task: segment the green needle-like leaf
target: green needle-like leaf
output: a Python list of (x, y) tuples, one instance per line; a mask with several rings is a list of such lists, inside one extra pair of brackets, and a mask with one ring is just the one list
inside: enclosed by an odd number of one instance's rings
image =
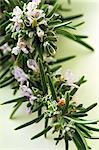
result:
[(65, 116), (63, 117), (68, 120), (76, 123), (85, 124), (91, 124), (98, 123), (99, 121), (99, 120), (84, 120), (76, 119)]
[(68, 57), (60, 58), (53, 62), (49, 63), (49, 65), (52, 65), (65, 62), (66, 61), (70, 60), (76, 57), (77, 56), (70, 56)]
[(66, 115), (69, 117), (78, 117), (76, 118), (80, 117), (84, 117), (88, 115), (84, 113), (77, 113), (76, 112)]
[(22, 102), (20, 101), (18, 102), (17, 103), (17, 104), (10, 116), (10, 119), (12, 119), (14, 115), (19, 108), (22, 104)]
[(92, 131), (94, 131), (99, 132), (99, 128), (95, 128), (87, 125), (84, 125), (86, 128)]
[(92, 51), (94, 51), (94, 50), (90, 45), (83, 41), (79, 38), (76, 38), (75, 35), (70, 33), (63, 29), (57, 29), (57, 31), (56, 29), (57, 33), (67, 37), (72, 40), (75, 41), (80, 44), (84, 46)]
[(56, 29), (57, 34), (59, 34), (69, 38), (75, 41), (76, 39), (76, 37), (71, 33), (65, 30), (61, 29)]
[(49, 126), (48, 127), (43, 130), (43, 131), (36, 135), (31, 138), (31, 140), (35, 139), (45, 134), (50, 130), (51, 130), (51, 128), (53, 127)]
[[(48, 126), (48, 124), (49, 118), (45, 118), (45, 128), (49, 127)], [(45, 135), (45, 139), (47, 135), (47, 134), (46, 132)]]
[(86, 134), (87, 137), (91, 137), (92, 132), (83, 125), (81, 124), (76, 124), (77, 127), (85, 134)]
[[(76, 127), (76, 131), (77, 131), (82, 141), (82, 143), (85, 147), (85, 150), (89, 150), (86, 140), (79, 128)], [(84, 150), (84, 149), (83, 148), (83, 150)]]
[(76, 130), (75, 133), (73, 135), (72, 139), (77, 148), (77, 150), (82, 150), (80, 149), (85, 150), (86, 150), (86, 148), (83, 142), (81, 137), (80, 136)]
[(1, 86), (0, 84), (0, 88), (1, 88), (5, 87), (9, 85), (15, 81), (15, 79), (13, 79), (9, 80), (10, 81), (3, 83)]
[(53, 73), (60, 69), (60, 68), (63, 66), (60, 65), (56, 66), (50, 69), (51, 72)]
[(38, 62), (39, 62), (40, 74), (41, 81), (42, 87), (44, 93), (47, 94), (47, 86), (46, 77), (43, 65), (41, 59), (39, 59)]
[(95, 107), (96, 107), (97, 103), (95, 103), (86, 108), (78, 112), (79, 113), (85, 113), (91, 110)]
[(23, 101), (27, 101), (25, 97), (19, 97), (21, 98), (12, 99), (14, 100), (7, 101), (3, 103), (0, 104), (2, 105), (14, 103), (20, 101), (25, 102)]
[(53, 84), (52, 80), (49, 74), (47, 74), (48, 80), (49, 85), (50, 89), (53, 99), (53, 100), (57, 100), (57, 96), (54, 85)]
[(0, 76), (0, 81), (10, 70), (11, 65), (8, 65), (8, 66)]
[(65, 139), (65, 150), (68, 150), (69, 148), (69, 141), (67, 136), (69, 135), (65, 134), (64, 141)]
[(80, 15), (75, 15), (66, 17), (62, 17), (62, 20), (65, 21), (69, 21), (80, 18), (81, 17), (83, 17), (83, 14), (78, 14)]
[(37, 118), (30, 121), (14, 129), (17, 130), (18, 130), (26, 127), (31, 125), (35, 123), (38, 123), (44, 116), (44, 114), (40, 115), (42, 116), (37, 117)]

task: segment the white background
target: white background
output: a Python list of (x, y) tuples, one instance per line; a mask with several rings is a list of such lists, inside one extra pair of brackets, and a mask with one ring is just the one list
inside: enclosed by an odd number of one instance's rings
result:
[[(68, 13), (64, 13), (68, 15), (71, 14), (76, 14), (83, 13), (84, 15), (85, 16), (78, 21), (85, 21), (85, 24), (78, 28), (78, 33), (85, 34), (89, 35), (89, 39), (87, 41), (95, 48), (95, 52), (91, 52), (82, 46), (78, 44), (67, 39), (61, 37), (59, 38), (58, 47), (57, 57), (63, 56), (76, 55), (77, 55), (77, 57), (71, 61), (69, 61), (63, 64), (62, 72), (63, 71), (64, 75), (67, 68), (71, 69), (74, 72), (77, 77), (82, 77), (80, 76), (85, 75), (88, 82), (82, 86), (78, 93), (76, 95), (75, 100), (78, 102), (84, 103), (86, 107), (87, 106), (95, 102), (99, 102), (99, 0), (72, 0), (72, 4), (70, 7), (72, 8), (72, 12)], [(50, 133), (47, 140), (43, 137), (30, 142), (30, 138), (35, 134), (42, 130), (43, 126), (43, 122), (34, 125), (24, 129), (23, 130), (15, 131), (13, 129), (23, 123), (32, 119), (36, 114), (30, 116), (26, 114), (26, 107), (24, 106), (19, 110), (15, 116), (15, 119), (11, 120), (9, 118), (12, 109), (12, 105), (6, 106), (0, 106), (0, 150), (54, 150), (64, 150), (64, 141), (61, 142), (58, 147), (55, 146), (53, 140), (51, 139), (51, 135)], [(9, 100), (13, 97), (12, 92), (9, 87), (7, 87), (3, 89), (0, 89), (0, 102), (4, 102), (5, 100)], [(90, 118), (94, 118), (99, 119), (99, 103), (98, 106), (94, 109), (95, 110), (90, 112), (89, 117)], [(94, 140), (96, 141), (88, 141), (91, 146), (92, 146), (92, 150), (98, 150), (99, 148), (99, 140)], [(70, 145), (70, 150), (76, 150), (73, 144)], [(95, 135), (99, 136), (98, 134)]]

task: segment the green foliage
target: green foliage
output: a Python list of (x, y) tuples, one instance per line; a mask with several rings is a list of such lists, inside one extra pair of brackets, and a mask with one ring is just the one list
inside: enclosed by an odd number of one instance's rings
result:
[[(59, 135), (55, 140), (57, 145), (60, 141), (64, 139), (65, 145), (66, 150), (70, 149), (69, 148), (69, 142), (72, 140), (75, 144), (78, 150), (88, 150), (89, 148), (87, 143), (87, 139), (98, 139), (98, 137), (92, 136), (92, 131), (99, 132), (99, 129), (93, 126), (97, 124), (99, 120), (88, 120), (85, 118), (88, 114), (88, 112), (94, 108), (98, 104), (95, 103), (86, 108), (81, 104), (77, 105), (73, 100), (73, 97), (76, 93), (81, 85), (86, 82), (86, 81), (83, 75), (79, 81), (73, 81), (73, 83), (69, 84), (67, 79), (57, 72), (62, 66), (57, 64), (59, 64), (72, 59), (76, 56), (62, 57), (64, 58), (55, 59), (55, 54), (57, 50), (57, 40), (59, 35), (66, 37), (84, 46), (92, 51), (94, 50), (91, 46), (84, 41), (88, 36), (75, 34), (72, 30), (76, 31), (75, 29), (85, 22), (81, 22), (75, 25), (72, 25), (73, 20), (79, 18), (83, 16), (82, 14), (78, 15), (69, 16), (65, 16), (61, 15), (61, 11), (67, 11), (67, 9), (64, 9), (61, 5), (57, 3), (57, 0), (48, 1), (46, 0), (42, 0), (38, 7), (38, 9), (42, 10), (45, 15), (39, 18), (39, 19), (35, 17), (30, 26), (25, 13), (21, 17), (23, 24), (21, 24), (19, 32), (11, 30), (14, 26), (11, 20), (13, 17), (12, 12), (15, 6), (19, 6), (20, 9), (23, 10), (23, 5), (25, 7), (24, 3), (28, 4), (29, 1), (25, 0), (7, 0), (1, 1), (1, 10), (0, 19), (1, 17), (0, 26), (1, 34), (0, 47), (0, 64), (1, 68), (0, 73), (0, 88), (10, 85), (14, 91), (14, 95), (21, 87), (23, 83), (26, 89), (25, 94), (30, 94), (12, 100), (6, 101), (0, 105), (11, 104), (15, 103), (13, 111), (10, 116), (11, 120), (14, 115), (21, 105), (25, 102), (32, 113), (38, 111), (38, 117), (16, 128), (15, 130), (18, 130), (38, 122), (45, 118), (45, 126), (44, 130), (31, 138), (31, 140), (35, 139), (43, 135), (46, 137), (48, 132), (52, 129), (52, 134), (58, 131)], [(14, 77), (14, 73), (12, 76), (12, 71), (16, 66), (21, 69), (22, 77), (24, 76), (27, 78), (24, 82), (20, 83), (21, 81)], [(19, 55), (12, 54), (12, 49), (17, 47), (21, 44), (22, 48), (26, 44), (25, 48), (28, 50), (28, 54), (24, 52), (24, 48), (17, 54)], [(4, 53), (5, 47), (3, 44), (7, 43), (11, 50)], [(32, 68), (28, 66), (26, 62), (31, 59), (33, 60)], [(39, 27), (40, 31), (37, 31), (37, 27)], [(49, 9), (49, 4), (51, 5), (51, 9)], [(71, 0), (68, 0), (69, 5)], [(41, 31), (41, 35), (38, 34)], [(23, 40), (20, 43), (20, 39)]]

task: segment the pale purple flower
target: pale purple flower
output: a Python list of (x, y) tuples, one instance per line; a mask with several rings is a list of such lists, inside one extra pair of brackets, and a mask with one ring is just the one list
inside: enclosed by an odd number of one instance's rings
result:
[(15, 79), (22, 84), (26, 81), (27, 81), (28, 76), (25, 74), (25, 73), (20, 67), (16, 66), (12, 72), (12, 74), (13, 74)]
[(65, 76), (66, 82), (67, 80), (67, 85), (78, 88), (79, 87), (75, 84), (76, 80), (75, 76), (74, 75), (71, 70), (68, 69), (66, 72)]
[(33, 2), (29, 2), (27, 5), (27, 10), (30, 12), (37, 8), (37, 3)]
[(17, 31), (18, 33), (21, 27), (22, 22), (23, 23), (22, 19), (20, 19), (13, 17), (14, 18), (10, 20), (14, 22), (14, 24), (12, 30), (12, 32)]
[(8, 43), (3, 44), (5, 45), (0, 46), (0, 51), (1, 49), (4, 53), (12, 51), (11, 50), (11, 49), (8, 44)]
[(30, 53), (29, 52), (26, 47), (26, 44), (24, 40), (20, 38), (19, 37), (17, 44), (17, 46), (12, 49), (12, 53), (16, 55), (18, 55), (19, 54), (21, 50), (26, 54)]
[(13, 29), (12, 27), (12, 31), (13, 33), (16, 29), (17, 33), (19, 31), (21, 26), (23, 22), (23, 19), (22, 21), (21, 17), (23, 13), (21, 9), (17, 6), (13, 9), (12, 17), (13, 16), (12, 20), (11, 18), (10, 21), (14, 22)]
[(17, 45), (24, 53), (28, 54), (28, 51), (26, 47), (26, 41), (25, 41), (21, 38), (19, 38), (17, 44)]
[(29, 87), (25, 85), (21, 85), (20, 87), (21, 89), (22, 95), (28, 98), (31, 104), (33, 104), (33, 101), (38, 98), (32, 95), (32, 91)]
[(15, 47), (13, 48), (12, 49), (12, 54), (18, 55), (20, 52), (20, 48), (19, 47)]
[(27, 62), (27, 64), (28, 68), (29, 68), (36, 72), (38, 71), (38, 66), (35, 60), (31, 59), (30, 58)]
[(22, 15), (22, 10), (18, 7), (20, 6), (16, 6), (13, 10), (13, 11), (12, 15), (18, 17)]
[(28, 97), (28, 98), (31, 97), (32, 93), (32, 90), (28, 87), (26, 85), (22, 85), (20, 86), (22, 93), (22, 95)]

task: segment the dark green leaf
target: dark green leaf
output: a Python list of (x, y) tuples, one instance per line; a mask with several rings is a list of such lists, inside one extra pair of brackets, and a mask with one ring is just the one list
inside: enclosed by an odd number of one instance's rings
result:
[(60, 65), (56, 66), (50, 69), (51, 72), (53, 73), (60, 69), (60, 68), (63, 66)]
[(62, 17), (62, 20), (65, 21), (69, 21), (80, 18), (81, 17), (83, 17), (83, 14), (78, 14), (80, 15), (75, 15), (66, 17)]
[(80, 44), (84, 46), (92, 51), (94, 51), (94, 50), (90, 45), (83, 41), (79, 38), (76, 38), (75, 35), (68, 32), (62, 29), (57, 29), (57, 31), (56, 29), (57, 33), (67, 37), (72, 40), (75, 41)]
[[(45, 128), (49, 127), (48, 126), (48, 124), (49, 118), (45, 118)], [(46, 132), (45, 135), (45, 139), (47, 135), (47, 134)]]
[(78, 117), (76, 118), (80, 117), (84, 117), (88, 115), (84, 113), (78, 113), (74, 112), (74, 113), (69, 114), (66, 116), (73, 117)]
[(56, 29), (57, 34), (59, 34), (69, 38), (75, 41), (76, 39), (76, 37), (71, 33), (65, 30), (61, 29)]
[(87, 137), (91, 137), (90, 133), (91, 135), (92, 133), (93, 132), (89, 132), (91, 131), (85, 127), (85, 126), (80, 124), (76, 124), (77, 127), (85, 134), (86, 134)]
[(39, 62), (40, 74), (41, 81), (42, 87), (44, 93), (47, 94), (47, 86), (46, 77), (43, 65), (41, 59), (39, 59), (38, 62)]
[(99, 132), (99, 128), (95, 128), (87, 125), (84, 125), (86, 128), (92, 131), (94, 131)]
[(11, 80), (1, 85), (0, 84), (0, 88), (1, 88), (5, 87), (9, 85), (15, 81), (15, 79), (11, 79)]
[(26, 98), (24, 97), (20, 97), (22, 98), (18, 98), (8, 101), (7, 101), (1, 104), (2, 105), (14, 103), (20, 101), (24, 102), (25, 100), (26, 102)]
[(17, 130), (18, 130), (31, 125), (35, 123), (38, 123), (44, 116), (44, 114), (40, 115), (42, 116), (37, 117), (37, 118), (30, 121), (14, 129)]
[[(85, 138), (79, 128), (76, 127), (76, 131), (78, 132), (80, 138), (81, 138), (83, 146), (85, 147), (85, 150), (88, 150), (89, 149)], [(83, 150), (84, 150), (84, 149), (83, 148)]]
[(95, 103), (86, 108), (78, 112), (79, 113), (85, 113), (89, 111), (95, 107), (96, 107), (97, 103)]
[(70, 60), (76, 57), (77, 56), (70, 56), (68, 57), (60, 58), (53, 62), (49, 63), (49, 65), (52, 65), (65, 62), (66, 61)]
[(22, 102), (20, 101), (18, 102), (17, 103), (17, 104), (10, 116), (10, 119), (12, 119), (14, 115), (19, 108), (22, 104)]
[(64, 116), (64, 118), (75, 123), (84, 124), (91, 124), (98, 123), (99, 121), (99, 120), (82, 120), (74, 118), (69, 118), (71, 117)]
[(51, 130), (51, 128), (53, 127), (49, 126), (48, 127), (43, 130), (43, 131), (36, 135), (31, 138), (31, 140), (35, 139), (45, 134), (50, 130)]
[(48, 80), (49, 85), (50, 89), (53, 99), (53, 100), (57, 100), (57, 96), (54, 85), (53, 84), (52, 80), (49, 74), (47, 74)]

